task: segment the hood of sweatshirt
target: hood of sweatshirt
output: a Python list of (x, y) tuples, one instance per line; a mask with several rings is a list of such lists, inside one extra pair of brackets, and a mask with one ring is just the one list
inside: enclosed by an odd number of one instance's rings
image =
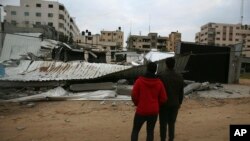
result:
[(141, 76), (137, 79), (139, 79), (141, 83), (142, 84), (147, 87), (154, 87), (158, 85), (159, 85), (160, 79), (156, 77), (157, 78), (152, 78)]

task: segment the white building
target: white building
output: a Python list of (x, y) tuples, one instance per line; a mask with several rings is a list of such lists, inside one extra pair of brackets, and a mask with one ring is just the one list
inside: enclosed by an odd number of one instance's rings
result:
[(33, 25), (47, 25), (55, 27), (56, 30), (61, 33), (68, 36), (72, 33), (73, 37), (78, 36), (80, 32), (75, 22), (74, 18), (69, 15), (69, 13), (63, 4), (60, 3), (55, 1), (35, 0), (20, 0), (20, 6), (12, 6), (8, 5), (4, 8), (6, 12), (5, 21), (15, 25), (18, 27), (33, 27)]

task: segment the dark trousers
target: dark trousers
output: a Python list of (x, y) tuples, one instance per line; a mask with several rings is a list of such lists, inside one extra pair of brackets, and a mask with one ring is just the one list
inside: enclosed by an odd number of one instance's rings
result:
[(148, 116), (143, 116), (136, 114), (135, 114), (133, 123), (133, 127), (131, 137), (131, 141), (138, 141), (138, 136), (142, 126), (143, 126), (143, 125), (146, 120), (147, 124), (147, 128), (146, 126), (147, 133), (147, 137), (146, 141), (153, 141), (154, 137), (154, 130), (158, 115)]
[(161, 108), (160, 111), (159, 117), (160, 121), (160, 133), (161, 141), (166, 141), (166, 137), (167, 129), (168, 127), (168, 133), (169, 141), (173, 141), (174, 140), (175, 128), (175, 123), (177, 116), (179, 107), (163, 107), (165, 108)]

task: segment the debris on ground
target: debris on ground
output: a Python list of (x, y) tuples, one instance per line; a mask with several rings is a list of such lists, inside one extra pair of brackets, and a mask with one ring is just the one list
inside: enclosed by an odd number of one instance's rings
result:
[[(32, 88), (14, 89), (15, 88), (9, 89), (4, 89), (0, 90), (0, 102), (18, 102), (26, 107), (31, 108), (35, 106), (35, 101), (53, 101), (76, 100), (96, 100), (101, 101), (99, 104), (104, 105), (106, 100), (113, 100), (115, 101), (120, 100), (131, 101), (131, 92), (134, 85), (128, 85), (126, 80), (120, 80), (116, 84), (111, 82), (98, 83), (94, 83), (80, 84), (85, 87), (81, 88), (79, 84), (75, 85), (73, 89), (79, 91), (77, 90), (89, 90), (83, 92), (75, 92), (69, 91), (65, 88), (61, 87), (57, 87), (52, 89), (48, 88), (36, 88), (30, 89)], [(186, 85), (184, 91), (185, 98), (196, 95), (200, 97), (217, 98), (231, 98), (250, 97), (250, 87), (248, 86), (233, 84), (225, 84), (204, 82), (202, 83), (191, 81), (185, 81)], [(106, 87), (107, 89), (112, 88), (111, 90), (97, 90), (101, 87), (102, 88)], [(102, 83), (105, 86), (99, 87)], [(93, 87), (88, 89), (87, 86)], [(112, 106), (116, 106), (113, 103)], [(91, 89), (93, 91), (88, 91)]]

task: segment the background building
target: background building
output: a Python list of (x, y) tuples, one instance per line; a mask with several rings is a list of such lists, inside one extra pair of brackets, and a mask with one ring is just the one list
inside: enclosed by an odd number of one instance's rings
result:
[(94, 34), (93, 36), (89, 30), (84, 31), (83, 30), (81, 35), (76, 36), (76, 38), (74, 38), (74, 40), (79, 46), (84, 47), (88, 49), (94, 50), (98, 52), (105, 52), (106, 54), (106, 58), (107, 62), (110, 62), (115, 60), (115, 54), (117, 51), (121, 51), (123, 48), (124, 32), (120, 30), (122, 29), (119, 26), (118, 30), (110, 31), (104, 31), (106, 30), (101, 31), (101, 34)]
[(61, 36), (62, 35), (71, 36), (71, 34), (74, 38), (75, 36), (79, 35), (80, 32), (75, 22), (74, 18), (69, 15), (69, 13), (63, 4), (60, 3), (55, 1), (33, 0), (20, 0), (20, 6), (12, 6), (8, 5), (4, 8), (7, 14), (5, 17), (5, 21), (14, 25), (17, 27), (29, 27), (31, 28), (35, 26), (43, 25), (47, 25), (55, 28), (55, 30), (59, 32)]
[(86, 30), (87, 31), (82, 31), (82, 34), (77, 36), (75, 39), (74, 39), (77, 44), (80, 45), (92, 48), (97, 48), (101, 50), (109, 50), (111, 51), (122, 50), (123, 46), (124, 33), (123, 32), (119, 26), (118, 30), (112, 31), (104, 31), (106, 30), (101, 31), (101, 34), (98, 34), (92, 35), (90, 31)]
[(181, 40), (181, 33), (175, 32), (171, 32), (168, 37), (166, 36), (161, 36), (157, 34), (159, 33), (150, 33), (146, 36), (136, 35), (130, 35), (128, 38), (127, 42), (128, 48), (133, 50), (148, 51), (152, 49), (157, 49), (163, 51), (169, 51), (174, 52), (176, 48), (176, 47)]
[(235, 45), (233, 44), (243, 43), (243, 50), (242, 54), (245, 56), (250, 57), (250, 52), (248, 51), (243, 51), (246, 50), (250, 50), (250, 25), (233, 24), (215, 23), (208, 23), (208, 24), (201, 26), (201, 31), (197, 33), (196, 32), (195, 42), (198, 43), (211, 45), (222, 46)]
[(173, 52), (177, 51), (176, 50), (176, 47), (180, 44), (181, 40), (181, 32), (180, 34), (177, 30), (177, 32), (171, 32), (171, 34), (169, 34), (169, 41), (167, 46), (167, 50)]
[(115, 43), (115, 44), (110, 46), (111, 48), (109, 49), (114, 50), (121, 50), (123, 48), (124, 34), (122, 30), (121, 32), (121, 27), (118, 27), (118, 30), (112, 31), (101, 31), (101, 35), (100, 40), (103, 45), (107, 45)]

